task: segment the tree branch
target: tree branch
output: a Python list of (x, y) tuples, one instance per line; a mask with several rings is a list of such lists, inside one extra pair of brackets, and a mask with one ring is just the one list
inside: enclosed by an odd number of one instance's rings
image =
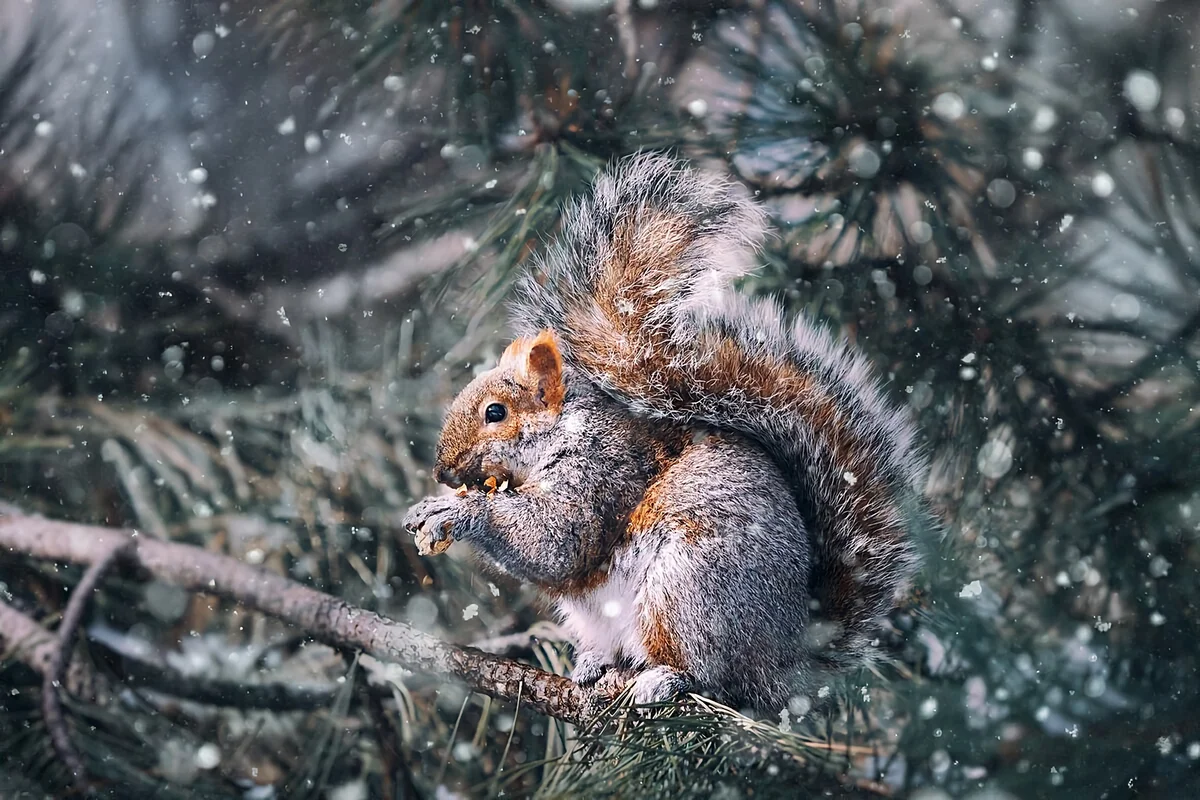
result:
[(43, 678), (42, 705), (43, 717), (47, 725), (53, 747), (70, 772), (76, 791), (83, 795), (91, 791), (91, 783), (81, 757), (71, 741), (67, 720), (64, 714), (59, 688), (65, 683), (68, 667), (72, 662), (75, 640), (92, 596), (106, 575), (119, 564), (124, 555), (133, 548), (132, 538), (124, 541), (116, 540), (99, 558), (90, 564), (83, 577), (72, 592), (58, 629), (57, 637), (58, 645), (53, 651)]
[(398, 663), (412, 670), (456, 677), (473, 690), (502, 700), (520, 700), (539, 712), (578, 725), (587, 726), (607, 704), (608, 695), (580, 687), (571, 680), (510, 659), (495, 656), (473, 648), (451, 645), (410, 627), (262, 569), (196, 547), (158, 540), (132, 531), (71, 523), (21, 514), (3, 514), (0, 509), (0, 547), (11, 554), (91, 565), (117, 546), (130, 541), (128, 564), (160, 580), (193, 591), (219, 595), (291, 624), (317, 640), (336, 647), (361, 650), (381, 660)]
[[(44, 676), (50, 672), (51, 662), (58, 647), (58, 639), (33, 619), (0, 600), (0, 663), (11, 657), (23, 663), (39, 675)], [(100, 693), (89, 670), (77, 659), (72, 659), (62, 682), (72, 695), (94, 703)]]

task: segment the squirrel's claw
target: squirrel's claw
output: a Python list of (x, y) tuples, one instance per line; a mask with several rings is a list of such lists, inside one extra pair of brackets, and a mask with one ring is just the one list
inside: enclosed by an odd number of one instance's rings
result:
[(690, 690), (693, 683), (687, 674), (671, 667), (660, 665), (643, 671), (634, 678), (632, 693), (635, 704), (642, 705), (672, 701)]
[(596, 683), (612, 665), (599, 651), (586, 651), (576, 652), (574, 668), (571, 673), (571, 677), (574, 682), (582, 686), (588, 686)]
[(449, 547), (453, 540), (454, 523), (461, 501), (460, 497), (430, 497), (421, 501), (410, 508), (403, 522), (405, 528), (414, 534), (416, 547), (419, 555), (440, 555)]
[(438, 496), (425, 498), (412, 506), (404, 517), (403, 526), (413, 534), (425, 534), (431, 542), (435, 543), (451, 539), (455, 520), (461, 500), (457, 497)]

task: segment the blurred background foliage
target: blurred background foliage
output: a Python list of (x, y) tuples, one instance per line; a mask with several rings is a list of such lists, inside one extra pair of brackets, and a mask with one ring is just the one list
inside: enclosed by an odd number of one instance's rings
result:
[[(929, 490), (951, 531), (909, 608), (896, 614), (887, 664), (830, 686), (823, 703), (757, 722), (710, 704), (691, 714), (611, 723), (587, 735), (445, 682), (336, 653), (271, 620), (155, 583), (108, 580), (87, 621), (88, 655), (114, 691), (68, 704), (73, 736), (107, 796), (207, 797), (792, 796), (802, 786), (843, 796), (980, 797), (1183, 797), (1200, 790), (1200, 579), (1200, 253), (1200, 8), (1187, 0), (496, 0), (365, 0), (40, 2), (0, 1), (0, 500), (55, 517), (136, 528), (256, 562), (459, 643), (479, 643), (563, 673), (570, 653), (527, 590), (481, 573), (461, 551), (422, 561), (398, 524), (409, 502), (431, 490), (426, 466), (447, 400), (507, 344), (503, 302), (511, 281), (555, 230), (558, 208), (612, 158), (643, 148), (667, 149), (746, 183), (770, 209), (776, 229), (748, 291), (773, 293), (863, 345), (921, 421), (935, 463)], [(13, 661), (0, 663), (0, 795), (56, 796), (68, 785), (39, 715), (37, 678)], [(194, 680), (296, 683), (326, 694), (315, 710), (186, 701), (124, 683), (122, 658), (147, 654)], [(52, 627), (80, 572), (11, 555), (0, 556), (0, 597)]]

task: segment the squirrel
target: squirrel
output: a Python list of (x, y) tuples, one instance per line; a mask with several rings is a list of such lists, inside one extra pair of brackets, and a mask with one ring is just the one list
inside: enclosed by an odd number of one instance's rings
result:
[(404, 527), (437, 546), (461, 539), (502, 572), (533, 584), (553, 603), (575, 647), (574, 681), (590, 686), (612, 668), (636, 671), (632, 693), (637, 703), (665, 702), (691, 690), (742, 708), (779, 711), (823, 673), (862, 665), (871, 658), (882, 622), (906, 594), (919, 563), (915, 529), (930, 518), (922, 490), (927, 467), (910, 416), (887, 400), (864, 355), (801, 316), (789, 324), (777, 302), (744, 296), (731, 283), (753, 270), (767, 215), (737, 183), (707, 175), (665, 154), (637, 154), (596, 177), (591, 194), (563, 211), (559, 235), (519, 284), (511, 307), (517, 337), (494, 368), (478, 376), (452, 401), (436, 448), (434, 476), (458, 494), (428, 497), (409, 509)]

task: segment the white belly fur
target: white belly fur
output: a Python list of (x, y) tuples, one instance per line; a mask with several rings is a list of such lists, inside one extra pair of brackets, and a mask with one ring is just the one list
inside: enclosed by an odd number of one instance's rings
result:
[(577, 650), (598, 652), (612, 664), (622, 659), (629, 660), (634, 667), (647, 665), (648, 657), (642, 638), (640, 622), (641, 606), (639, 592), (645, 585), (645, 576), (651, 560), (647, 552), (637, 552), (642, 548), (628, 548), (614, 556), (607, 581), (587, 594), (558, 600), (557, 607), (562, 623), (576, 645)]

